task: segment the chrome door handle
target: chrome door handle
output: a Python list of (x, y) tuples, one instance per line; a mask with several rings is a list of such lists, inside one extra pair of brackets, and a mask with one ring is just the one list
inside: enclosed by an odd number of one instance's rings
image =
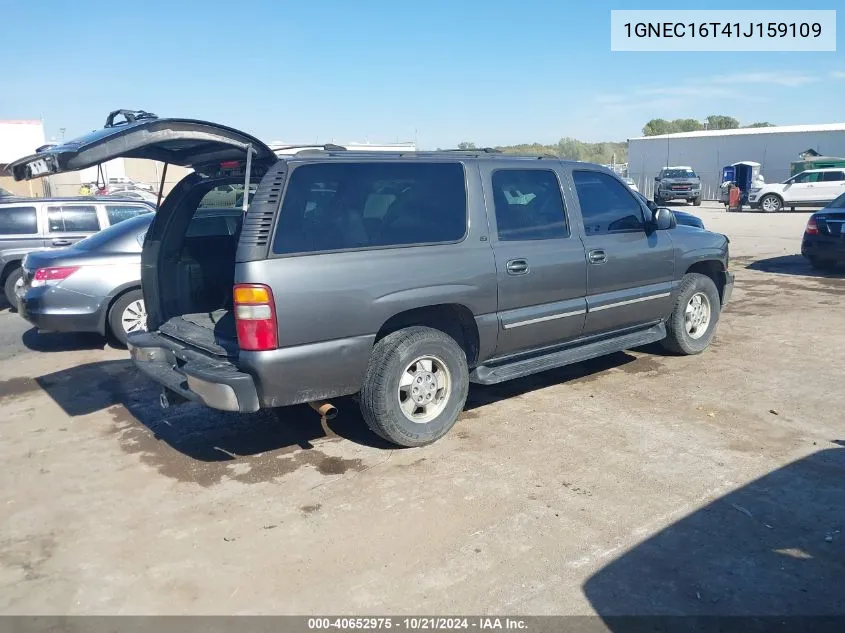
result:
[(529, 273), (529, 268), (526, 260), (522, 259), (515, 259), (507, 262), (506, 267), (508, 274), (513, 275), (521, 275)]
[(53, 246), (67, 246), (71, 245), (71, 241), (70, 240), (62, 239), (55, 239), (51, 242)]
[(588, 258), (590, 263), (597, 264), (604, 263), (607, 261), (607, 257), (605, 251), (601, 250), (592, 250), (588, 252)]

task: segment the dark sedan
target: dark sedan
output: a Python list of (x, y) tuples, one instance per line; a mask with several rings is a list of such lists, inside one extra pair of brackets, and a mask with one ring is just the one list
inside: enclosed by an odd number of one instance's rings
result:
[(812, 214), (808, 220), (803, 237), (801, 252), (804, 257), (808, 259), (813, 269), (826, 270), (834, 270), (837, 266), (845, 261), (845, 194), (842, 194), (822, 209)]

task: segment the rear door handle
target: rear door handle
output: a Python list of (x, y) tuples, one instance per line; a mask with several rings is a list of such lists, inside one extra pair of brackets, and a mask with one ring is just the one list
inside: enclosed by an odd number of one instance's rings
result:
[(529, 268), (526, 260), (522, 259), (515, 259), (507, 262), (506, 267), (508, 274), (513, 275), (521, 275), (529, 273)]
[(51, 242), (53, 246), (69, 246), (71, 245), (71, 241), (66, 239), (55, 239)]
[(608, 260), (606, 254), (604, 250), (596, 249), (598, 250), (592, 250), (588, 252), (588, 258), (590, 263), (597, 264), (604, 263)]

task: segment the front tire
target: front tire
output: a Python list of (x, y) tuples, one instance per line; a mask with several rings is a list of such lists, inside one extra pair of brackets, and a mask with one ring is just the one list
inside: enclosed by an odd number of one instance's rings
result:
[(360, 408), (365, 421), (373, 432), (392, 443), (407, 447), (415, 447), (431, 443), (442, 437), (452, 428), (463, 409), (467, 397), (469, 381), (466, 355), (454, 339), (439, 330), (420, 326), (413, 326), (392, 333), (375, 343), (360, 395)]
[(147, 327), (145, 306), (141, 290), (132, 290), (122, 295), (112, 304), (108, 315), (109, 333), (116, 343), (122, 346), (126, 346), (129, 333), (146, 331)]
[(783, 208), (783, 200), (778, 196), (774, 194), (767, 194), (760, 199), (759, 204), (760, 209), (765, 212), (780, 212)]
[(15, 293), (15, 287), (18, 281), (22, 276), (22, 269), (19, 267), (11, 271), (7, 277), (4, 284), (4, 295), (10, 307), (17, 310), (17, 299)]
[(714, 335), (721, 308), (719, 293), (713, 280), (703, 274), (695, 273), (687, 273), (682, 280), (672, 313), (667, 323), (667, 336), (662, 343), (665, 349), (681, 355), (692, 355), (701, 353), (708, 347)]
[(702, 200), (700, 197), (693, 199), (693, 205), (696, 206), (701, 206)]

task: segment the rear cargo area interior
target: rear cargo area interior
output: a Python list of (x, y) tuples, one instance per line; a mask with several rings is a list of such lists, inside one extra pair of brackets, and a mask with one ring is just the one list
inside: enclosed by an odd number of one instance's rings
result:
[[(174, 222), (163, 243), (159, 275), (159, 283), (166, 319), (159, 329), (164, 334), (220, 355), (230, 355), (237, 352), (236, 328), (232, 311), (232, 291), (234, 283), (236, 251), (244, 214), (241, 207), (204, 206), (203, 201), (210, 199), (216, 204), (227, 203), (219, 197), (219, 191), (217, 187), (206, 194), (197, 206), (195, 196), (188, 196), (184, 202), (184, 208), (176, 212), (185, 219)], [(191, 205), (194, 209), (190, 220), (185, 226)], [(241, 203), (241, 197), (230, 201)]]

